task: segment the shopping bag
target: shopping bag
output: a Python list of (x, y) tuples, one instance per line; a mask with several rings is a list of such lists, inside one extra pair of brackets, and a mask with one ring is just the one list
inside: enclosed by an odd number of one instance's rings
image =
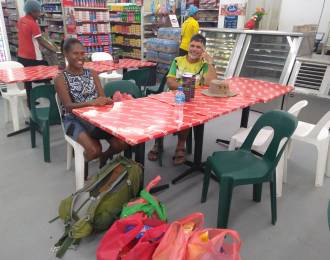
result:
[(145, 231), (144, 235), (140, 238), (135, 246), (124, 256), (123, 256), (121, 260), (135, 260), (139, 259), (148, 260), (152, 260), (152, 256), (155, 250), (159, 244), (164, 235), (167, 230), (169, 225), (167, 224), (162, 224), (162, 225), (155, 227), (152, 228), (146, 231)]
[(180, 220), (171, 223), (169, 227), (156, 250), (155, 251), (152, 258), (154, 260), (183, 260), (186, 254), (186, 250), (188, 241), (191, 235), (196, 231), (202, 228), (204, 221), (204, 217), (202, 213), (192, 213), (192, 214)]
[(96, 252), (97, 260), (112, 260), (119, 259), (127, 254), (138, 242), (139, 238), (143, 237), (144, 232), (148, 229), (159, 226), (165, 224), (164, 222), (157, 219), (148, 218), (142, 213), (138, 213), (128, 217), (117, 220), (105, 234), (101, 240)]
[(241, 241), (238, 232), (228, 229), (202, 229), (194, 233), (189, 240), (188, 244), (187, 249), (185, 260), (201, 260), (199, 259), (208, 260), (240, 260), (239, 252), (241, 245)]
[(134, 214), (138, 212), (142, 212), (148, 216), (149, 217), (157, 218), (163, 221), (166, 221), (167, 217), (167, 213), (165, 205), (160, 202), (155, 196), (153, 196), (149, 193), (151, 188), (155, 187), (159, 182), (161, 178), (162, 177), (158, 176), (150, 182), (145, 189), (143, 189), (140, 193), (140, 198), (137, 199), (131, 202), (129, 202), (123, 207), (120, 218), (123, 218)]

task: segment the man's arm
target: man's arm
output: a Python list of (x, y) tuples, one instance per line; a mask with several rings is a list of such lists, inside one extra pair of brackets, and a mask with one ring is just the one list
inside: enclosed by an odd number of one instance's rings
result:
[(217, 76), (215, 68), (213, 62), (213, 58), (206, 52), (204, 52), (202, 56), (203, 59), (207, 62), (208, 66), (208, 70), (205, 77), (205, 85), (209, 85), (210, 83), (213, 79), (217, 79)]
[(41, 35), (37, 37), (36, 38), (36, 39), (41, 46), (53, 52), (58, 52), (59, 50), (59, 48), (52, 43), (47, 40)]

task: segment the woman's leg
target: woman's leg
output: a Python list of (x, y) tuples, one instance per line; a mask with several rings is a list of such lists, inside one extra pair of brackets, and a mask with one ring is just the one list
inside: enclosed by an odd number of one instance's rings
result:
[(84, 154), (85, 158), (86, 161), (90, 161), (99, 157), (102, 155), (102, 147), (99, 141), (91, 137), (85, 132), (81, 132), (78, 137), (77, 140), (77, 142), (83, 146), (85, 150)]

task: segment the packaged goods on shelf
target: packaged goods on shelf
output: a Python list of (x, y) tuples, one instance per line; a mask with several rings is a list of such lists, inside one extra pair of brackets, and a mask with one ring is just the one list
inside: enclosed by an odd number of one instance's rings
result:
[(109, 16), (107, 12), (93, 11), (76, 10), (75, 13), (75, 18), (78, 22), (81, 21), (92, 21), (101, 22), (105, 22), (109, 21)]
[(200, 0), (199, 3), (199, 8), (202, 9), (214, 9), (218, 8), (219, 4), (219, 1), (215, 0)]
[(112, 3), (108, 3), (108, 9), (111, 11), (117, 11), (121, 12), (119, 11), (134, 12), (139, 12), (141, 11), (141, 7), (136, 5), (115, 5)]
[(158, 38), (172, 40), (179, 42), (181, 39), (181, 29), (179, 28), (159, 28), (158, 31)]
[(159, 52), (158, 55), (158, 61), (166, 64), (171, 64), (175, 57), (177, 57), (177, 54), (175, 53), (169, 53)]
[(77, 7), (88, 7), (101, 8), (105, 8), (106, 6), (106, 2), (103, 0), (74, 0), (74, 6)]
[(177, 51), (179, 47), (179, 43), (176, 41), (164, 39), (155, 38), (151, 38), (146, 41), (146, 48), (152, 50), (168, 53), (177, 53)]
[(147, 50), (146, 55), (146, 59), (151, 61), (155, 61), (158, 62), (158, 52), (156, 51), (151, 50)]
[(118, 33), (122, 33), (133, 34), (140, 35), (141, 33), (141, 26), (139, 25), (128, 25), (130, 26), (122, 25), (113, 25), (111, 28), (111, 32)]

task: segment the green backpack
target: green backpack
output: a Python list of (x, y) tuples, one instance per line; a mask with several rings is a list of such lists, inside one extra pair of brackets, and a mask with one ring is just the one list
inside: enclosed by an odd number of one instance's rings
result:
[(143, 184), (143, 169), (139, 164), (129, 159), (122, 157), (118, 157), (107, 165), (103, 167), (97, 175), (93, 177), (89, 183), (83, 188), (61, 201), (59, 208), (59, 216), (49, 222), (52, 222), (59, 218), (64, 221), (65, 231), (63, 235), (55, 245), (54, 248), (57, 257), (61, 258), (71, 245), (77, 245), (81, 238), (87, 237), (94, 232), (107, 230), (118, 217), (123, 207), (128, 201), (137, 196)]

